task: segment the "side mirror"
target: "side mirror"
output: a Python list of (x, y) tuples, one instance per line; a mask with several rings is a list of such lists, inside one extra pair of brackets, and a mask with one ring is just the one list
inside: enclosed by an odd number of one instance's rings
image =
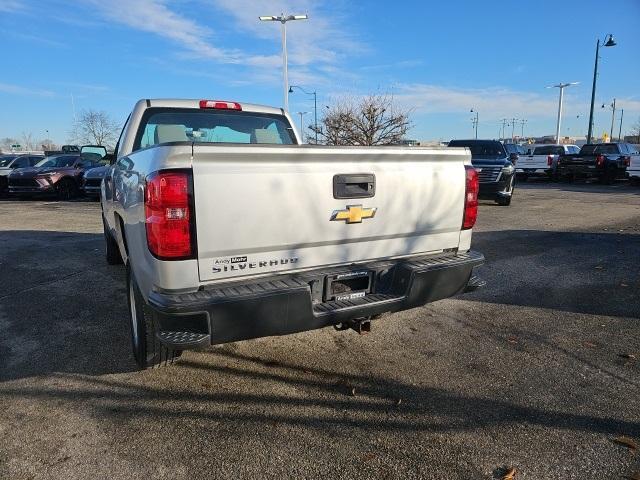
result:
[(511, 153), (509, 156), (509, 160), (513, 163), (515, 164), (517, 161), (519, 157), (520, 156), (516, 153)]

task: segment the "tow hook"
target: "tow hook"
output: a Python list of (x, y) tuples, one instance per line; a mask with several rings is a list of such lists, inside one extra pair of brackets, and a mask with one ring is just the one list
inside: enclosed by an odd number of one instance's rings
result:
[(362, 318), (358, 318), (334, 325), (334, 329), (339, 331), (343, 331), (348, 329), (352, 329), (358, 333), (362, 335), (371, 332), (371, 317), (364, 317)]

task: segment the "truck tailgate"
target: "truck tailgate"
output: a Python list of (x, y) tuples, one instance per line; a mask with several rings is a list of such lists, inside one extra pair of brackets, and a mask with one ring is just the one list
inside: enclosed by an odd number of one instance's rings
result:
[[(199, 275), (202, 282), (372, 260), (420, 253), (437, 252), (459, 246), (465, 190), (464, 162), (469, 160), (469, 154), (461, 149), (431, 149), (415, 147), (350, 147), (193, 145), (193, 170)], [(369, 198), (334, 198), (334, 176), (341, 175), (358, 180), (357, 174), (375, 175), (375, 195)]]

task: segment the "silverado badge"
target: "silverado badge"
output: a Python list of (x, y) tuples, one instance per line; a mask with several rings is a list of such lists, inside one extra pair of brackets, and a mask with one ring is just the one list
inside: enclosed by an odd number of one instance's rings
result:
[(365, 208), (361, 205), (349, 205), (345, 210), (335, 210), (331, 216), (330, 221), (344, 221), (348, 224), (357, 223), (361, 223), (363, 219), (373, 218), (376, 214), (377, 208)]

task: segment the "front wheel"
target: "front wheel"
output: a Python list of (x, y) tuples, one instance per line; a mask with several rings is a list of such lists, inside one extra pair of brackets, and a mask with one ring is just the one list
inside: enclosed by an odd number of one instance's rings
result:
[(512, 196), (498, 196), (496, 199), (496, 203), (501, 206), (509, 206), (511, 203)]
[(602, 177), (601, 178), (601, 183), (602, 183), (606, 185), (610, 185), (614, 183), (617, 175), (616, 174), (617, 172), (615, 168), (607, 168)]
[(68, 178), (62, 178), (58, 183), (56, 187), (56, 191), (58, 199), (63, 201), (70, 200), (78, 195), (76, 183), (72, 180)]
[(495, 200), (498, 205), (503, 206), (508, 206), (511, 204), (511, 200), (513, 196), (515, 188), (515, 176), (510, 179), (510, 187), (504, 191), (509, 195), (497, 195)]
[(134, 358), (138, 366), (142, 369), (157, 368), (173, 364), (180, 356), (182, 351), (169, 348), (161, 344), (156, 335), (158, 326), (155, 314), (145, 302), (129, 266), (127, 266), (127, 285), (130, 327), (132, 345)]

